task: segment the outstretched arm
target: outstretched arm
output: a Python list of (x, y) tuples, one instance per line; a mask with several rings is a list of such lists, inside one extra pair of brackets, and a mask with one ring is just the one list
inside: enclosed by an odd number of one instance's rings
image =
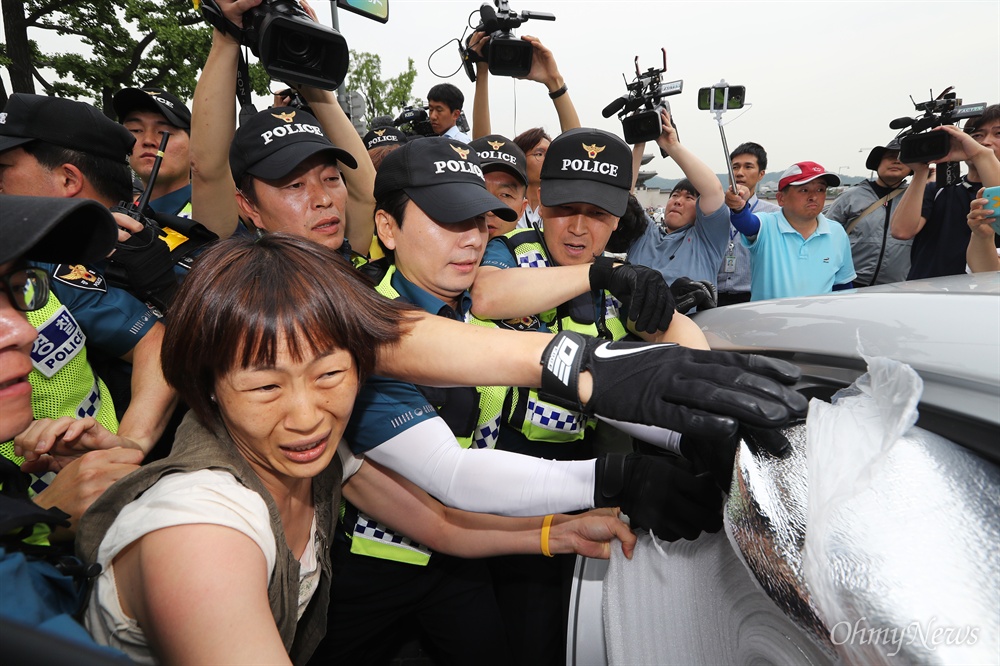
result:
[[(388, 526), (402, 532), (437, 551), (461, 557), (483, 557), (504, 554), (541, 554), (542, 519), (538, 517), (513, 518), (472, 512), (446, 507), (405, 478), (372, 462), (366, 462), (344, 485), (344, 497), (360, 509)], [(546, 542), (551, 554), (578, 553), (588, 557), (607, 559), (610, 555), (611, 539), (620, 539), (625, 557), (631, 557), (636, 537), (616, 515), (616, 511), (598, 510), (575, 516), (555, 515)]]

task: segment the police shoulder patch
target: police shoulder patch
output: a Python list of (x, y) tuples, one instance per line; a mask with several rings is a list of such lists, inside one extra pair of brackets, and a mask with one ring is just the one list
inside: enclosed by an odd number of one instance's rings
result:
[(79, 264), (58, 264), (53, 271), (53, 276), (54, 280), (72, 287), (87, 290), (103, 292), (107, 292), (107, 284), (105, 278), (99, 273)]
[(538, 331), (541, 327), (541, 322), (537, 316), (532, 315), (524, 317), (505, 320), (497, 320), (495, 323), (500, 327), (505, 329), (521, 331)]

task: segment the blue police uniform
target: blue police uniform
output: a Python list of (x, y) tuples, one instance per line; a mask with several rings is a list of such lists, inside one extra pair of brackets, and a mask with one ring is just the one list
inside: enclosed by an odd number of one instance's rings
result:
[[(375, 521), (352, 506), (345, 503), (342, 526), (334, 542), (332, 588), (327, 637), (317, 651), (312, 663), (376, 661), (396, 647), (389, 642), (377, 638), (396, 622), (422, 626), (426, 635), (437, 637), (436, 647), (447, 652), (453, 661), (475, 657), (476, 663), (510, 663), (503, 625), (494, 599), (488, 570), (482, 560), (466, 560), (436, 553)], [(356, 454), (370, 450), (422, 422), (439, 415), (426, 396), (413, 385), (381, 377), (371, 377), (362, 388), (344, 438)], [(468, 321), (471, 298), (464, 292), (456, 309), (416, 286), (392, 267), (387, 281), (398, 299), (419, 306), (427, 312), (459, 321)], [(457, 628), (460, 636), (440, 636), (441, 627)]]

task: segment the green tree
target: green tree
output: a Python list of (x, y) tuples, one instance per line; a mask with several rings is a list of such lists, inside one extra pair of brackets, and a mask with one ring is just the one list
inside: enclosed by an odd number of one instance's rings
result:
[[(1, 0), (7, 43), (0, 46), (0, 62), (8, 67), (14, 92), (36, 92), (36, 81), (44, 94), (91, 101), (112, 116), (111, 98), (119, 89), (147, 85), (162, 87), (185, 99), (191, 98), (198, 75), (210, 48), (211, 30), (189, 0), (42, 0)], [(43, 53), (34, 39), (29, 39), (29, 31), (48, 31), (53, 34), (78, 39), (85, 53)], [(268, 82), (262, 67), (258, 64), (251, 67), (251, 82), (256, 94), (266, 94)], [(57, 78), (49, 81), (43, 70), (54, 70)], [(6, 104), (7, 92), (0, 87), (1, 101)]]
[(351, 61), (346, 84), (347, 89), (360, 92), (366, 99), (368, 119), (383, 115), (391, 115), (415, 101), (411, 96), (412, 86), (417, 73), (414, 67), (414, 61), (409, 59), (406, 71), (394, 77), (386, 79), (382, 79), (380, 55), (350, 50)]

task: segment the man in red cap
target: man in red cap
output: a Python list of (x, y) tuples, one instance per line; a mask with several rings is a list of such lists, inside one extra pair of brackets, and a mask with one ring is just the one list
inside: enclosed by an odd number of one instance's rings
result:
[(820, 294), (851, 287), (856, 276), (848, 237), (842, 225), (831, 222), (822, 213), (828, 187), (840, 185), (840, 178), (814, 162), (799, 162), (788, 168), (781, 176), (777, 200), (782, 209), (776, 212), (755, 214), (744, 204), (740, 210), (739, 195), (726, 191), (727, 205), (738, 212), (731, 215), (731, 223), (741, 234), (741, 240), (749, 249), (752, 260), (751, 289), (753, 300)]

